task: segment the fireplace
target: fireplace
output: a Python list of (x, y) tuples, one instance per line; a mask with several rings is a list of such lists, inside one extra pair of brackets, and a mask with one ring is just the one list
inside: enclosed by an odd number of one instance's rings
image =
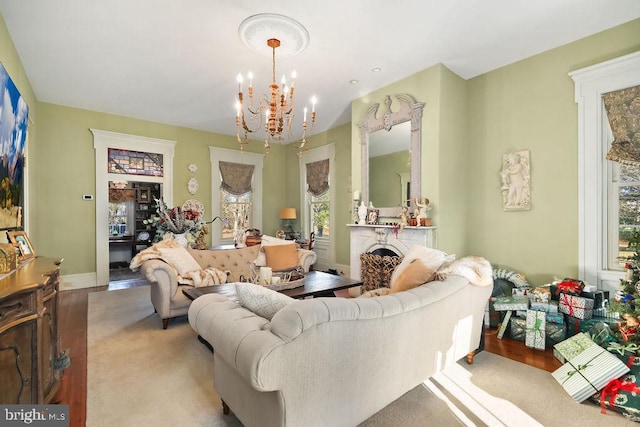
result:
[(349, 224), (350, 230), (350, 275), (352, 279), (361, 280), (361, 254), (370, 253), (374, 253), (403, 257), (413, 245), (418, 245), (434, 248), (437, 248), (437, 227), (405, 227), (401, 232), (397, 227), (389, 225), (363, 225)]

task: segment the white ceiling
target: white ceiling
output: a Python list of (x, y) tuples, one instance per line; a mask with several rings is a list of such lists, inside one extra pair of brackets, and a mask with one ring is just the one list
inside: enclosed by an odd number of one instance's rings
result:
[[(51, 103), (148, 120), (235, 136), (235, 98), (237, 94), (236, 74), (253, 71), (256, 90), (267, 87), (271, 76), (271, 59), (247, 48), (239, 39), (237, 28), (245, 18), (258, 13), (275, 13), (290, 16), (304, 25), (310, 34), (310, 45), (298, 56), (277, 60), (277, 74), (297, 70), (296, 103), (300, 109), (314, 94), (318, 97), (316, 133), (350, 121), (351, 101), (379, 88), (439, 63), (466, 79), (640, 17), (640, 0), (328, 0), (312, 2), (295, 0), (78, 0), (0, 0), (0, 9), (38, 100)], [(382, 72), (372, 73), (372, 67), (382, 67)]]

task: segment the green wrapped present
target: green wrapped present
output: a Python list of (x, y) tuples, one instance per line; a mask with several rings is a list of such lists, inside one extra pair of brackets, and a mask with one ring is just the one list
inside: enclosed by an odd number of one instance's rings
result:
[[(546, 347), (551, 347), (560, 342), (566, 339), (566, 324), (559, 324), (546, 322), (545, 333), (545, 341)], [(524, 342), (526, 333), (526, 319), (518, 317), (512, 317), (509, 326), (510, 327), (509, 334), (510, 339)], [(547, 313), (547, 318), (548, 320), (549, 313)]]
[[(640, 386), (635, 382), (640, 380), (640, 358), (618, 353), (617, 350), (608, 350), (613, 354), (623, 363), (631, 369), (625, 376), (610, 381), (601, 392), (595, 394), (589, 399), (593, 402), (601, 406), (601, 412), (605, 414), (607, 409), (611, 409), (622, 414), (626, 418), (632, 421), (640, 422)], [(622, 353), (627, 353), (624, 349)]]
[(525, 345), (532, 348), (543, 350), (545, 349), (546, 331), (546, 312), (531, 310), (527, 310), (526, 324)]
[(526, 329), (526, 319), (519, 317), (512, 317), (510, 325), (510, 338), (514, 340), (521, 341), (525, 341)]
[(546, 345), (551, 347), (565, 340), (566, 338), (566, 331), (567, 329), (566, 324), (562, 324), (546, 322)]
[(581, 353), (589, 347), (595, 344), (586, 333), (578, 333), (578, 334), (570, 337), (554, 346), (553, 354), (560, 362), (565, 363), (570, 360), (571, 360)]
[(603, 348), (595, 344), (590, 346), (552, 373), (552, 375), (562, 386), (569, 395), (579, 403), (583, 402), (596, 393), (605, 388), (610, 381), (617, 379), (631, 370), (614, 355)]

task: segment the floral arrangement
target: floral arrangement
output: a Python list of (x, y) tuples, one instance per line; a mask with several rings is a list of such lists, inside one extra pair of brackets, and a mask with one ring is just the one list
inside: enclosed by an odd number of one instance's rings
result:
[(145, 220), (144, 223), (156, 227), (156, 232), (154, 242), (162, 241), (165, 237), (165, 234), (170, 233), (174, 235), (184, 234), (189, 243), (195, 243), (200, 234), (205, 228), (205, 223), (198, 211), (190, 210), (184, 210), (179, 206), (169, 209), (163, 199), (154, 199), (156, 202), (156, 211), (158, 215)]

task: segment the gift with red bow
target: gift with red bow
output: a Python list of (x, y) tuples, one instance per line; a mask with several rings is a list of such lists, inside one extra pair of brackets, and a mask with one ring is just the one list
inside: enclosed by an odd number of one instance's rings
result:
[(562, 293), (578, 296), (580, 295), (585, 286), (583, 281), (571, 278), (565, 278), (565, 279), (557, 283), (555, 292), (556, 296)]

